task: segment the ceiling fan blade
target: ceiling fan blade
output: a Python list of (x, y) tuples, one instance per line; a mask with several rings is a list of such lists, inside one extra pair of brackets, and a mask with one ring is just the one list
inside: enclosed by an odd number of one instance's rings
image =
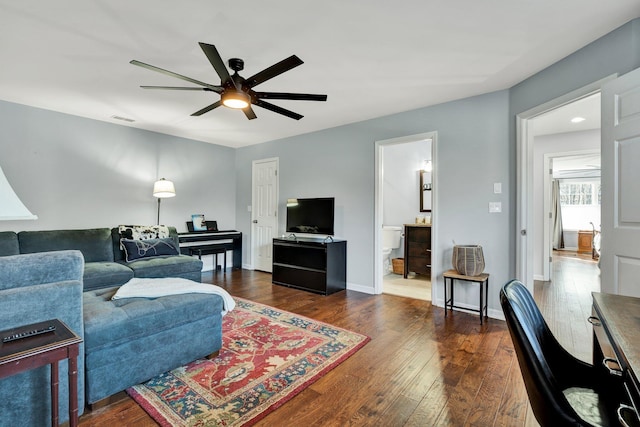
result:
[(246, 116), (248, 120), (256, 119), (257, 117), (251, 106), (248, 106), (242, 110)]
[(257, 97), (261, 99), (269, 99), (292, 100), (296, 100), (319, 101), (327, 101), (327, 95), (313, 94), (288, 93), (270, 92), (254, 92)]
[(226, 83), (231, 82), (236, 87), (235, 81), (231, 77), (219, 53), (214, 45), (198, 42), (201, 48), (207, 57), (209, 61), (219, 76), (223, 85), (228, 84)]
[[(153, 89), (174, 90), (189, 90), (198, 91), (219, 92), (212, 89), (207, 87), (181, 87), (159, 86), (140, 86), (141, 88), (146, 89)], [(222, 91), (222, 88), (220, 88), (220, 91)]]
[(177, 78), (202, 86), (209, 88), (214, 91), (218, 93), (222, 91), (222, 87), (213, 85), (190, 78), (167, 70), (135, 60), (133, 60), (129, 63), (154, 71), (159, 72), (166, 75)]
[(258, 106), (286, 116), (296, 120), (299, 120), (305, 116), (303, 116), (297, 113), (291, 111), (270, 103), (257, 99), (253, 103)]
[(190, 115), (193, 116), (199, 116), (212, 110), (222, 105), (222, 103), (220, 100), (216, 102)]
[(303, 61), (295, 55), (293, 55), (269, 67), (246, 79), (245, 84), (250, 88), (279, 75), (304, 63)]

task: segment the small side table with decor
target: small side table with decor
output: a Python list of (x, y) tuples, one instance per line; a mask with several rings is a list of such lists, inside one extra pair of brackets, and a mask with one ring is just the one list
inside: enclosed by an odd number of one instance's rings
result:
[[(78, 426), (77, 379), (77, 359), (82, 338), (77, 335), (58, 319), (46, 321), (14, 328), (0, 332), (0, 379), (49, 364), (51, 368), (51, 416), (52, 426), (58, 426), (59, 415), (58, 410), (58, 362), (68, 358), (69, 398), (69, 423), (70, 427)], [(30, 408), (25, 408), (26, 412)]]
[[(477, 312), (480, 314), (480, 324), (483, 325), (483, 311), (484, 313), (484, 317), (488, 317), (488, 289), (489, 273), (482, 273), (476, 276), (470, 276), (461, 274), (454, 268), (443, 273), (444, 281), (444, 285), (445, 317), (447, 314), (447, 307), (452, 311), (454, 307), (466, 310)], [(479, 292), (480, 296), (479, 310), (454, 305), (454, 280), (458, 280), (470, 282), (478, 283), (480, 288)], [(448, 296), (448, 283), (450, 290), (450, 299)]]

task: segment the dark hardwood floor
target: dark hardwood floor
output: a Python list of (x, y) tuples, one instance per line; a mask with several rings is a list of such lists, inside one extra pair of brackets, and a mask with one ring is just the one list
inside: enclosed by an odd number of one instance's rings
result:
[[(430, 302), (388, 295), (370, 295), (348, 291), (325, 297), (271, 284), (271, 274), (244, 270), (204, 274), (203, 281), (220, 285), (233, 295), (270, 305), (368, 335), (373, 339), (357, 353), (257, 424), (261, 426), (340, 426), (349, 425), (394, 426), (537, 426), (530, 409), (514, 351), (505, 322), (493, 319), (480, 326), (477, 315), (455, 312), (445, 318), (443, 309), (432, 306)], [(591, 350), (591, 338), (587, 323), (585, 310), (590, 309), (590, 285), (585, 288), (581, 277), (586, 270), (572, 259), (562, 258), (553, 285), (544, 282), (536, 283), (535, 295), (545, 316), (563, 344), (571, 351), (587, 360)], [(155, 422), (131, 399), (122, 393), (119, 400), (101, 409), (85, 413), (80, 419), (80, 426), (156, 426)], [(560, 280), (570, 284), (565, 291)]]

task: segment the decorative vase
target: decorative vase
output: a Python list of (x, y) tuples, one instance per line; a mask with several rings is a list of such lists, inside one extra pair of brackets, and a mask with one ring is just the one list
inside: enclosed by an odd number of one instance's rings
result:
[(484, 271), (485, 263), (482, 248), (480, 245), (455, 245), (453, 249), (452, 263), (457, 272), (460, 274), (468, 276), (478, 276)]

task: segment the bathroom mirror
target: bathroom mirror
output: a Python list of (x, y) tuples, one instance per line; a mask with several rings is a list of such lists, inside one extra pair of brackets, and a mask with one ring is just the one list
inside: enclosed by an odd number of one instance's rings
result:
[(420, 212), (431, 212), (432, 200), (432, 187), (431, 172), (425, 170), (421, 170), (420, 173)]

